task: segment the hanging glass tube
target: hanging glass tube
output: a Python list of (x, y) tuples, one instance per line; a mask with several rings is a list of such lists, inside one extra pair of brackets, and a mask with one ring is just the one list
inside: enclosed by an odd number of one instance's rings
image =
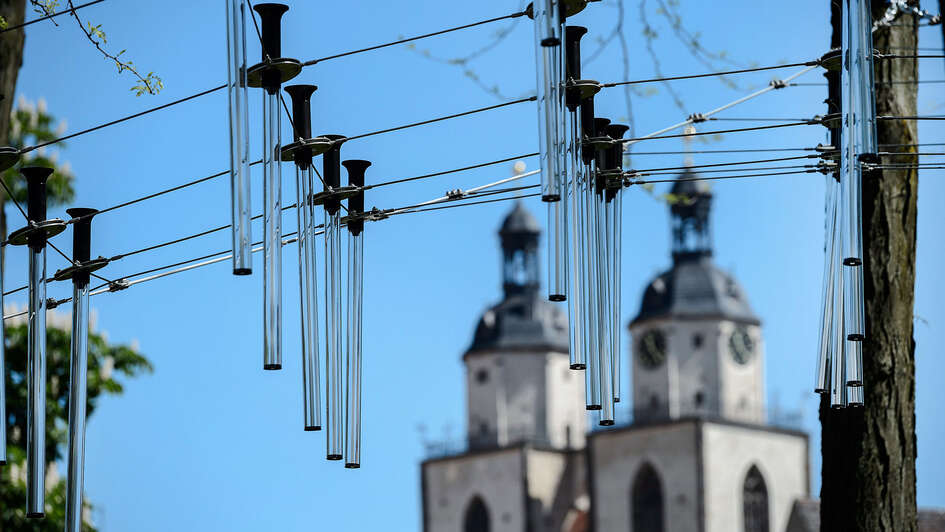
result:
[(250, 275), (252, 270), (251, 199), (251, 177), (249, 163), (249, 135), (247, 65), (245, 19), (247, 6), (245, 0), (227, 0), (226, 5), (228, 88), (228, 109), (229, 129), (233, 262), (233, 274), (238, 275)]
[(621, 402), (621, 358), (622, 354), (620, 341), (622, 337), (621, 325), (622, 255), (622, 191), (618, 190), (614, 198), (614, 232), (613, 241), (614, 245), (612, 275), (613, 291), (613, 330), (613, 338), (612, 347), (613, 351), (614, 397), (614, 402)]
[(606, 184), (605, 198), (609, 205), (610, 213), (607, 231), (609, 258), (609, 297), (610, 338), (613, 390), (613, 399), (615, 403), (620, 401), (620, 374), (621, 304), (620, 299), (621, 289), (622, 247), (622, 210), (623, 144), (619, 141), (630, 127), (620, 124), (609, 124), (606, 130), (609, 137), (615, 141), (606, 151), (609, 175)]
[[(45, 463), (46, 392), (46, 234), (44, 230), (30, 232), (28, 239), (29, 259), (28, 300), (27, 394), (26, 514), (27, 518), (40, 518), (44, 516), (46, 462)], [(53, 171), (49, 168), (29, 167), (20, 170), (28, 182), (28, 216), (31, 226), (46, 221), (46, 181)]]
[[(343, 326), (341, 270), (342, 266), (341, 201), (329, 196), (324, 203), (325, 212), (324, 227), (325, 254), (324, 258), (325, 270), (325, 291), (326, 385), (326, 420), (327, 460), (342, 460), (344, 406), (342, 388), (344, 372), (342, 334)], [(336, 135), (324, 135), (328, 139), (336, 142), (323, 156), (324, 192), (335, 192), (340, 186), (340, 146), (344, 137)]]
[(82, 518), (84, 470), (87, 372), (88, 334), (88, 308), (89, 286), (87, 282), (81, 285), (73, 284), (73, 295), (72, 353), (70, 375), (69, 412), (69, 432), (66, 504), (66, 531), (71, 532), (82, 532)]
[[(831, 351), (832, 355), (830, 362), (830, 400), (832, 408), (843, 408), (847, 405), (846, 366), (846, 346), (850, 344), (843, 333), (844, 323), (844, 269), (841, 265), (842, 253), (840, 244), (846, 229), (845, 224), (837, 223), (835, 227), (833, 260), (834, 266), (832, 283), (834, 287), (833, 296), (833, 314), (830, 326)], [(843, 219), (845, 215), (843, 203), (838, 205), (838, 218)]]
[[(558, 302), (567, 300), (568, 254), (568, 202), (560, 200), (548, 203), (548, 225), (549, 291), (548, 300)], [(567, 185), (563, 184), (561, 188), (563, 193), (567, 195)]]
[(859, 160), (865, 162), (876, 162), (876, 155), (878, 151), (876, 127), (876, 115), (875, 106), (872, 31), (873, 27), (869, 1), (864, 0), (855, 0), (857, 7), (857, 17), (854, 22), (856, 26), (853, 30), (859, 40), (856, 70), (857, 75), (859, 120), (857, 125), (859, 146), (857, 152)]
[(82, 267), (90, 260), (91, 219), (98, 211), (94, 209), (73, 208), (66, 211), (76, 221), (73, 225), (73, 261), (76, 266), (72, 276), (73, 286), (72, 309), (72, 324), (68, 413), (68, 442), (66, 504), (66, 532), (82, 532), (82, 520), (85, 450), (88, 349), (89, 315), (89, 291), (90, 272)]
[(303, 425), (304, 431), (316, 431), (321, 429), (321, 405), (320, 400), (318, 315), (314, 217), (313, 205), (311, 200), (314, 188), (314, 174), (312, 150), (299, 142), (311, 138), (311, 98), (317, 87), (313, 85), (289, 85), (285, 89), (292, 99), (293, 142), (286, 150), (291, 150), (296, 168), (297, 220), (299, 264), (302, 367)]
[(361, 343), (362, 335), (363, 235), (351, 233), (348, 240), (349, 279), (348, 294), (348, 336), (346, 421), (345, 468), (360, 468), (361, 434), (361, 394), (362, 360)]
[(570, 264), (571, 280), (571, 295), (569, 299), (570, 347), (570, 367), (574, 370), (583, 370), (586, 366), (584, 347), (584, 332), (586, 318), (584, 312), (584, 291), (585, 263), (583, 252), (585, 246), (584, 237), (585, 212), (584, 207), (585, 168), (581, 156), (581, 126), (579, 113), (571, 113), (576, 116), (571, 120), (572, 138), (571, 158), (569, 162), (571, 169), (570, 176), (571, 182), (568, 188), (571, 216), (570, 224), (571, 248)]
[(313, 249), (315, 244), (313, 211), (310, 200), (312, 194), (313, 176), (313, 168), (309, 162), (304, 168), (300, 165), (296, 166), (299, 266), (302, 349), (303, 401), (303, 426), (305, 431), (321, 430), (321, 413), (319, 381), (319, 344), (318, 329), (317, 278), (315, 256)]
[(845, 270), (851, 270), (844, 275), (846, 282), (844, 288), (844, 336), (854, 341), (863, 340), (865, 333), (862, 269), (863, 255), (862, 232), (862, 178), (860, 157), (867, 124), (863, 115), (863, 57), (865, 45), (862, 33), (858, 28), (861, 17), (859, 12), (862, 6), (857, 0), (845, 0), (843, 4), (843, 31), (842, 36), (843, 52), (846, 59), (841, 75), (843, 126), (841, 157), (841, 186), (846, 224), (843, 243), (843, 264)]
[(586, 364), (586, 391), (587, 397), (586, 406), (588, 410), (601, 410), (600, 360), (601, 338), (599, 326), (601, 319), (598, 302), (600, 293), (598, 279), (598, 250), (599, 244), (597, 236), (598, 226), (598, 205), (594, 182), (597, 171), (596, 161), (589, 166), (588, 183), (585, 189), (585, 208), (587, 217), (585, 225), (586, 253), (585, 261), (587, 274), (587, 284), (586, 301), (587, 305)]
[(582, 157), (583, 133), (582, 119), (583, 111), (580, 89), (567, 85), (572, 81), (580, 78), (581, 64), (580, 42), (587, 29), (579, 26), (570, 26), (565, 28), (565, 47), (563, 51), (565, 60), (564, 91), (564, 99), (567, 110), (566, 117), (565, 157), (562, 159), (561, 168), (566, 169), (563, 178), (567, 183), (565, 189), (568, 206), (569, 252), (568, 261), (570, 298), (569, 296), (570, 368), (576, 370), (583, 370), (586, 366), (584, 347), (585, 323), (586, 319), (584, 310), (585, 302), (584, 271), (586, 266), (583, 256), (585, 227), (584, 190), (586, 176), (585, 165)]
[(27, 461), (27, 517), (44, 517), (45, 445), (45, 389), (46, 345), (45, 339), (46, 327), (46, 296), (45, 273), (46, 263), (45, 242), (40, 246), (31, 246), (29, 254), (28, 368)]
[(838, 185), (833, 175), (826, 176), (825, 191), (825, 256), (822, 289), (821, 322), (816, 376), (814, 389), (815, 393), (828, 393), (830, 389), (830, 368), (833, 355), (834, 342), (831, 336), (834, 313), (835, 270), (840, 267), (837, 260), (836, 248), (838, 244), (836, 237), (838, 207), (837, 202)]
[(265, 235), (264, 242), (264, 311), (264, 370), (279, 370), (282, 366), (282, 224), (281, 134), (281, 102), (277, 91), (265, 90), (263, 100), (263, 153), (264, 211), (263, 222)]
[(599, 424), (606, 426), (614, 424), (614, 406), (612, 332), (612, 306), (611, 279), (612, 253), (610, 236), (613, 219), (612, 201), (608, 201), (606, 189), (599, 188), (597, 205), (598, 211), (597, 237), (598, 241), (597, 248), (598, 282), (599, 348), (597, 354), (599, 358), (601, 409)]
[(560, 87), (559, 71), (561, 38), (560, 31), (560, 22), (555, 0), (536, 0), (532, 5), (535, 28), (535, 41), (537, 72), (537, 102), (539, 133), (539, 154), (542, 179), (542, 200), (550, 202), (561, 200), (561, 184), (559, 180), (557, 139), (558, 135), (557, 127), (560, 112), (558, 108)]
[[(358, 217), (364, 213), (364, 192), (357, 192), (348, 201), (348, 288), (347, 385), (345, 453), (345, 467), (351, 469), (360, 468), (361, 432), (362, 331), (363, 277), (363, 238), (364, 221)], [(350, 187), (364, 187), (365, 170), (372, 164), (364, 160), (347, 160), (342, 163), (348, 171)]]

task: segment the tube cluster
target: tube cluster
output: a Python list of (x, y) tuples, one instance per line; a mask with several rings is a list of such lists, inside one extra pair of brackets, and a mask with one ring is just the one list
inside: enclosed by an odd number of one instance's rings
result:
[[(11, 233), (7, 241), (10, 245), (25, 245), (29, 251), (29, 259), (27, 327), (27, 404), (26, 517), (31, 518), (45, 518), (46, 438), (46, 314), (47, 310), (46, 287), (48, 279), (46, 268), (46, 246), (49, 239), (63, 232), (68, 224), (59, 218), (47, 219), (47, 182), (54, 169), (42, 167), (24, 167), (19, 170), (27, 182), (28, 207), (27, 211), (28, 225)], [(90, 259), (91, 221), (97, 210), (84, 208), (71, 208), (66, 211), (72, 217), (73, 233), (73, 251), (72, 266), (56, 272), (52, 280), (72, 279), (73, 284), (68, 415), (67, 485), (65, 497), (65, 531), (81, 532), (82, 526), (87, 386), (89, 311), (88, 303), (90, 275), (108, 263), (104, 258)], [(0, 424), (0, 464), (6, 463), (6, 422)], [(6, 328), (0, 327), (0, 375), (5, 375), (4, 345)], [(0, 419), (6, 419), (5, 401), (0, 401)], [(3, 396), (4, 386), (0, 382), (0, 400)]]
[(832, 133), (832, 141), (837, 148), (839, 172), (835, 179), (828, 178), (826, 190), (826, 252), (822, 293), (820, 340), (815, 388), (816, 393), (829, 394), (831, 407), (863, 406), (863, 341), (866, 337), (863, 287), (862, 180), (878, 159), (877, 150), (870, 6), (865, 0), (842, 0), (842, 46), (840, 51), (839, 72), (827, 72), (828, 79), (832, 78), (830, 102), (840, 107), (840, 125)]
[[(251, 275), (251, 216), (247, 97), (247, 87), (263, 88), (262, 116), (263, 226), (263, 370), (282, 370), (283, 297), (282, 162), (294, 162), (296, 170), (296, 200), (301, 351), (303, 431), (325, 431), (328, 460), (344, 460), (347, 468), (360, 467), (361, 355), (363, 264), (364, 176), (370, 162), (357, 159), (341, 162), (340, 149), (346, 138), (340, 135), (312, 136), (311, 99), (318, 87), (304, 84), (286, 86), (284, 90), (292, 100), (292, 141), (284, 145), (281, 138), (282, 84), (300, 74), (301, 62), (281, 55), (281, 19), (289, 8), (282, 4), (257, 4), (253, 8), (260, 17), (262, 57), (260, 64), (246, 67), (246, 18), (250, 12), (247, 0), (227, 0), (227, 47), (233, 227), (233, 272), (237, 275)], [(322, 261), (324, 274), (323, 297), (319, 299), (319, 275), (316, 245), (316, 208), (324, 210)], [(341, 187), (340, 166), (348, 168), (348, 186)], [(324, 384), (322, 388), (320, 349), (324, 349)], [(315, 170), (314, 157), (322, 156), (322, 173)], [(347, 237), (347, 262), (342, 241)], [(316, 192), (316, 182), (322, 181), (322, 191)]]
[(629, 127), (595, 116), (594, 95), (603, 87), (597, 81), (581, 79), (581, 39), (587, 32), (587, 28), (565, 25), (566, 17), (584, 8), (583, 2), (571, 3), (560, 0), (546, 0), (533, 2), (537, 72), (539, 143), (542, 178), (542, 198), (548, 205), (549, 301), (567, 301), (570, 317), (570, 369), (586, 372), (586, 409), (599, 411), (599, 424), (614, 425), (614, 406), (620, 399), (619, 379), (620, 365), (620, 307), (622, 248), (623, 136)]

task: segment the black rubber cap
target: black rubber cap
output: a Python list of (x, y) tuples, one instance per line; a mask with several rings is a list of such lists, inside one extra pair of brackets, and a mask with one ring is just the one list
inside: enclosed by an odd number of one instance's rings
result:
[[(327, 192), (329, 188), (337, 189), (340, 185), (340, 150), (342, 143), (338, 142), (333, 144), (329, 150), (323, 154), (323, 168), (324, 190)], [(331, 199), (325, 201), (324, 206), (327, 213), (334, 214), (340, 209), (341, 204), (339, 200)], [(322, 135), (332, 141), (339, 141), (347, 138), (342, 135)]]
[(261, 36), (262, 44), (262, 60), (265, 61), (268, 55), (271, 59), (281, 58), (281, 18), (289, 9), (288, 5), (276, 3), (263, 3), (257, 4), (252, 8), (260, 15)]
[[(90, 247), (91, 233), (91, 224), (93, 216), (99, 212), (97, 209), (89, 208), (71, 208), (66, 210), (67, 214), (74, 219), (78, 219), (73, 224), (73, 261), (77, 263), (83, 263), (88, 261), (91, 257)], [(73, 284), (80, 286), (84, 286), (88, 284), (90, 277), (89, 272), (79, 271), (73, 275)]]
[[(365, 160), (347, 160), (341, 163), (346, 169), (348, 173), (348, 182), (349, 186), (364, 187), (366, 169), (371, 166), (372, 162)], [(348, 199), (348, 209), (349, 215), (364, 212), (364, 192), (360, 191)], [(349, 232), (353, 235), (359, 235), (363, 229), (363, 220), (352, 220), (347, 225)]]
[(292, 121), (294, 136), (293, 141), (311, 138), (311, 108), (310, 104), (312, 94), (317, 90), (317, 86), (305, 84), (288, 85), (284, 88), (285, 92), (289, 94), (292, 100), (292, 113), (293, 117)]

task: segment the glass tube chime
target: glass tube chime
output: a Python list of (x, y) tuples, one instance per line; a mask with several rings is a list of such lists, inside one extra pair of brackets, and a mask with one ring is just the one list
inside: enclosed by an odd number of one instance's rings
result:
[(232, 224), (233, 268), (234, 275), (250, 275), (252, 271), (251, 196), (251, 180), (249, 162), (249, 136), (246, 40), (246, 19), (248, 6), (246, 0), (226, 0), (228, 118), (229, 123), (231, 199)]
[(90, 250), (92, 217), (99, 211), (87, 208), (73, 208), (66, 211), (73, 219), (73, 266), (56, 273), (56, 280), (71, 278), (73, 283), (72, 312), (72, 325), (68, 414), (68, 452), (67, 461), (66, 516), (65, 528), (67, 532), (82, 532), (86, 418), (89, 316), (89, 285), (91, 272), (105, 266), (109, 262), (103, 258), (91, 260)]
[(348, 200), (348, 281), (347, 294), (348, 308), (346, 369), (347, 373), (346, 392), (345, 468), (355, 469), (360, 467), (361, 441), (361, 395), (362, 367), (363, 268), (364, 194), (363, 190), (365, 173), (371, 162), (364, 160), (347, 160), (342, 163), (348, 171), (349, 187), (357, 191)]
[(565, 0), (535, 0), (532, 4), (532, 13), (535, 24), (536, 76), (539, 141), (539, 154), (541, 173), (541, 199), (548, 204), (548, 298), (552, 301), (563, 301), (567, 300), (568, 252), (568, 203), (561, 198), (567, 198), (566, 157), (567, 132), (564, 122), (564, 96), (565, 54), (563, 48), (565, 13)]
[(326, 435), (328, 460), (342, 460), (343, 422), (343, 396), (342, 392), (343, 372), (343, 318), (342, 291), (341, 202), (338, 192), (340, 185), (340, 148), (345, 137), (338, 135), (324, 135), (333, 143), (331, 147), (323, 156), (324, 202), (324, 234), (325, 304), (324, 313), (325, 319), (326, 387)]
[(301, 64), (298, 60), (281, 57), (281, 18), (289, 9), (285, 4), (261, 3), (253, 7), (260, 17), (261, 62), (247, 70), (247, 85), (263, 89), (262, 130), (263, 148), (262, 156), (264, 205), (263, 212), (263, 275), (264, 297), (263, 320), (263, 370), (280, 370), (282, 365), (282, 244), (281, 105), (280, 89), (282, 84), (298, 75), (301, 70)]
[(863, 402), (862, 348), (866, 333), (863, 291), (862, 180), (865, 172), (864, 165), (877, 161), (877, 152), (870, 8), (866, 0), (844, 0), (842, 6), (842, 37), (839, 98), (841, 110), (841, 128), (839, 136), (833, 135), (837, 144), (839, 161), (839, 186), (828, 181), (826, 200), (826, 256), (822, 294), (821, 333), (815, 388), (815, 392), (829, 394), (832, 407), (861, 406)]
[[(567, 185), (567, 196), (569, 215), (570, 274), (569, 285), (571, 297), (568, 298), (570, 343), (570, 369), (583, 371), (586, 367), (584, 341), (586, 334), (586, 305), (584, 301), (586, 287), (584, 281), (586, 266), (582, 253), (585, 240), (585, 191), (587, 184), (587, 175), (582, 147), (583, 130), (582, 121), (586, 105), (582, 105), (586, 95), (592, 94), (593, 90), (582, 91), (582, 86), (593, 87), (592, 83), (581, 79), (581, 39), (587, 32), (586, 28), (578, 26), (567, 26), (565, 32), (566, 72), (565, 79), (566, 87), (565, 102), (567, 109), (566, 120), (568, 136), (565, 153), (568, 157), (565, 162)], [(593, 102), (589, 116), (593, 116)]]
[(319, 372), (319, 350), (317, 284), (314, 211), (312, 201), (314, 179), (313, 154), (325, 147), (325, 143), (311, 137), (311, 97), (318, 87), (311, 85), (292, 85), (285, 88), (292, 100), (294, 141), (283, 149), (283, 158), (291, 157), (296, 167), (296, 188), (297, 236), (299, 263), (302, 370), (303, 410), (303, 430), (308, 431), (321, 430), (321, 412)]
[(62, 220), (56, 219), (47, 220), (46, 197), (46, 182), (54, 170), (50, 168), (38, 167), (23, 167), (21, 172), (27, 182), (28, 196), (27, 216), (30, 223), (25, 227), (10, 234), (8, 240), (11, 245), (25, 245), (29, 248), (28, 303), (27, 319), (28, 329), (27, 362), (27, 399), (26, 518), (44, 518), (46, 464), (45, 460), (46, 344), (46, 240), (65, 230), (66, 226)]

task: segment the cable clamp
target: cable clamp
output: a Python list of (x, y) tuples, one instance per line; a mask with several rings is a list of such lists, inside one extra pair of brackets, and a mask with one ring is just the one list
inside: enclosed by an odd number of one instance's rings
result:
[(59, 301), (54, 298), (48, 298), (46, 301), (46, 306), (47, 310), (51, 310), (56, 308), (60, 305)]
[(839, 167), (837, 163), (832, 161), (822, 161), (813, 167), (816, 171), (825, 175), (838, 171)]
[(787, 82), (777, 78), (771, 80), (769, 84), (772, 88), (776, 90), (785, 88), (788, 86)]
[(385, 211), (377, 208), (378, 207), (373, 207), (371, 211), (367, 212), (362, 215), (365, 220), (374, 222), (383, 220), (389, 218), (389, 214)]
[(131, 286), (130, 282), (125, 278), (120, 278), (122, 279), (117, 279), (109, 283), (108, 288), (108, 292), (116, 292), (124, 290)]
[(448, 190), (444, 195), (450, 200), (456, 200), (464, 198), (466, 196), (466, 192), (461, 189), (455, 189), (453, 190)]
[(694, 123), (699, 123), (707, 121), (709, 119), (702, 113), (692, 113), (688, 118), (688, 120)]

